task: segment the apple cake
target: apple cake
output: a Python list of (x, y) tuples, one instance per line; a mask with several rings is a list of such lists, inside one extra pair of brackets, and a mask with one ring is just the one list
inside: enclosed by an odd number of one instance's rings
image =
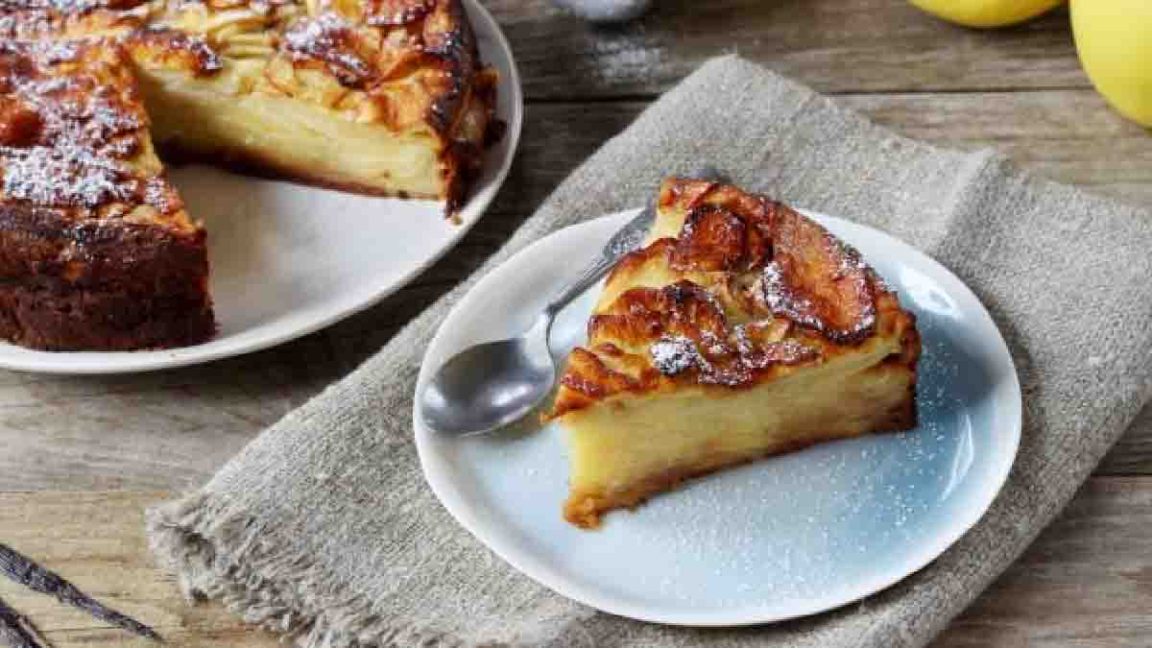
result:
[(916, 425), (916, 369), (920, 346), (914, 318), (859, 253), (816, 223), (787, 206), (729, 185), (689, 179), (669, 179), (661, 185), (654, 225), (642, 247), (622, 258), (608, 277), (588, 325), (588, 344), (571, 352), (549, 418), (565, 427), (570, 461), (569, 496), (563, 510), (566, 520), (585, 529), (598, 526), (605, 511), (631, 507), (688, 479), (765, 456), (799, 449), (820, 442), (878, 432), (910, 429)]
[[(0, 4), (0, 46), (4, 47), (0, 81), (0, 170), (4, 175), (1, 272), (0, 336), (20, 344), (47, 349), (122, 349), (178, 346), (204, 341), (215, 328), (205, 287), (204, 231), (186, 215), (152, 147), (168, 159), (191, 159), (348, 191), (444, 201), (450, 213), (459, 205), (479, 168), (484, 147), (500, 135), (501, 125), (495, 118), (496, 73), (479, 62), (475, 39), (460, 0), (3, 0)], [(42, 174), (36, 191), (20, 191), (34, 171)], [(28, 291), (50, 291), (56, 301), (42, 302)], [(120, 239), (150, 246), (146, 255)], [(168, 196), (162, 209), (151, 199)]]
[(126, 349), (193, 344), (211, 337), (215, 328), (207, 284), (208, 264), (204, 230), (189, 218), (152, 148), (146, 116), (127, 62), (119, 49), (97, 43), (5, 42), (0, 45), (0, 337), (27, 346), (48, 349)]

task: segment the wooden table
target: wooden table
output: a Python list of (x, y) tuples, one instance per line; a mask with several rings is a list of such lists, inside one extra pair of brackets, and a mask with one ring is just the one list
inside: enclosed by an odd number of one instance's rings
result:
[[(529, 105), (524, 140), (514, 170), (493, 209), (448, 258), (385, 303), (341, 324), (280, 348), (200, 367), (155, 374), (98, 378), (63, 378), (0, 372), (0, 540), (34, 556), (101, 598), (158, 627), (175, 646), (274, 646), (271, 636), (246, 628), (214, 606), (185, 607), (170, 579), (152, 568), (141, 531), (141, 507), (201, 483), (257, 433), (376, 351), (405, 322), (482, 262), (577, 163), (626, 125), (655, 97), (711, 56), (735, 51), (801, 81), (907, 135), (959, 148), (995, 146), (1038, 173), (1152, 208), (1152, 136), (1112, 114), (1080, 71), (1064, 11), (1017, 28), (995, 32), (968, 31), (937, 22), (898, 0), (661, 0), (658, 12), (624, 29), (594, 29), (557, 12), (544, 0), (488, 0), (518, 55)], [(1067, 512), (988, 593), (940, 638), (936, 648), (1003, 646), (1150, 646), (1152, 632), (1152, 412), (1146, 412), (1107, 458)], [(58, 647), (135, 645), (123, 635), (41, 597), (0, 582), (0, 595), (28, 614)]]

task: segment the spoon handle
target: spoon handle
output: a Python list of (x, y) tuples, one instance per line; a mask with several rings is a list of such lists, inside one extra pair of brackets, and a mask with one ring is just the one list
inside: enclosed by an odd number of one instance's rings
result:
[(547, 316), (552, 317), (594, 284), (605, 274), (626, 254), (638, 248), (650, 228), (655, 216), (655, 206), (651, 202), (635, 217), (613, 235), (601, 252), (600, 256), (584, 269), (580, 276), (562, 290), (549, 304), (546, 309)]
[[(602, 250), (600, 256), (586, 268), (579, 277), (561, 291), (546, 307), (544, 317), (549, 320), (573, 300), (582, 294), (605, 274), (626, 254), (639, 248), (654, 222), (656, 210), (655, 201), (647, 203), (644, 209), (611, 237)], [(726, 176), (714, 167), (706, 166), (696, 170), (685, 177), (722, 182), (726, 180)]]

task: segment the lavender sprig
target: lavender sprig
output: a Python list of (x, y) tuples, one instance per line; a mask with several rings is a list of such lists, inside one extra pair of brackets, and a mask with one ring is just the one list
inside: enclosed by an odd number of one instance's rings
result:
[(151, 628), (98, 602), (55, 573), (40, 566), (27, 557), (0, 543), (0, 571), (16, 582), (36, 591), (53, 596), (62, 602), (74, 606), (87, 612), (94, 617), (144, 637), (158, 641), (163, 641), (161, 637)]
[(0, 599), (0, 644), (12, 648), (46, 648), (43, 642), (38, 638), (38, 634), (27, 619), (6, 604), (4, 600)]

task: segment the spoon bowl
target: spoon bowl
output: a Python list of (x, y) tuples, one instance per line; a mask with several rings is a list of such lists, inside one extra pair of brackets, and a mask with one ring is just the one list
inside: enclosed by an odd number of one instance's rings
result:
[(525, 336), (475, 345), (449, 359), (438, 371), (421, 396), (421, 411), (424, 422), (432, 431), (457, 435), (478, 434), (500, 428), (524, 417), (550, 395), (556, 379), (556, 368), (546, 342), (546, 324), (534, 326)]

